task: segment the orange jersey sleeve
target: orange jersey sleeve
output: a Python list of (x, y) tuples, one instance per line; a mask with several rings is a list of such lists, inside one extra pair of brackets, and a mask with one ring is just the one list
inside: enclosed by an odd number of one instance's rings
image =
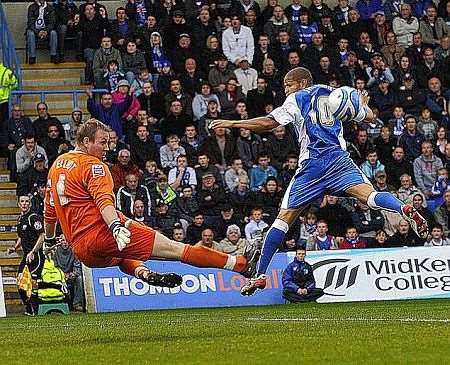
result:
[(113, 192), (113, 181), (108, 166), (95, 157), (78, 151), (72, 151), (58, 157), (50, 169), (48, 176), (48, 186), (46, 196), (46, 209), (45, 218), (47, 222), (52, 223), (56, 220), (60, 223), (62, 231), (69, 242), (73, 242), (89, 232), (93, 234), (99, 230), (107, 228), (101, 215), (101, 211), (108, 205), (115, 206), (115, 198)]

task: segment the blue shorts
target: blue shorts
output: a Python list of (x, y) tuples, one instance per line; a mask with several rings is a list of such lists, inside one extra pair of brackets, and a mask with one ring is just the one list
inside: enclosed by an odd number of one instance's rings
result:
[(343, 195), (348, 188), (360, 184), (371, 184), (369, 180), (350, 158), (347, 152), (343, 151), (337, 151), (326, 154), (318, 159), (310, 159), (304, 160), (291, 181), (285, 193), (282, 203), (281, 208), (286, 209), (296, 209), (312, 202), (321, 197), (326, 193), (337, 195)]

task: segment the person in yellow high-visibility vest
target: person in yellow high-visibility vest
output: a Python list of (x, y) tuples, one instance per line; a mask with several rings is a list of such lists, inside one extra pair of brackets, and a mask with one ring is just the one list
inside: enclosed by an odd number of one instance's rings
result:
[(13, 71), (4, 65), (0, 62), (0, 151), (7, 151), (8, 140), (6, 130), (6, 122), (8, 118), (8, 103), (10, 95), (12, 90), (17, 89), (18, 85), (18, 81)]

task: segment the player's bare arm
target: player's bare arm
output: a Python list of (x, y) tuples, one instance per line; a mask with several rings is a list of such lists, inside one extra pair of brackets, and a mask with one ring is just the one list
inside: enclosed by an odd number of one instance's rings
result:
[(210, 127), (211, 129), (226, 128), (243, 128), (248, 129), (256, 133), (260, 133), (267, 132), (272, 130), (280, 125), (277, 121), (272, 118), (266, 116), (245, 120), (216, 120), (212, 122)]

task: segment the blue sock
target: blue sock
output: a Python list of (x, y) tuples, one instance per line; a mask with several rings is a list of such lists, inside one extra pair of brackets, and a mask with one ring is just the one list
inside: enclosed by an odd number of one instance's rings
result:
[(288, 224), (280, 219), (276, 219), (267, 233), (264, 240), (261, 256), (258, 264), (257, 275), (265, 274), (270, 263), (272, 258), (280, 245), (283, 241), (286, 234), (289, 228)]
[(373, 192), (369, 195), (367, 204), (370, 208), (375, 209), (384, 209), (392, 212), (396, 212), (402, 215), (402, 206), (405, 204), (389, 192)]

